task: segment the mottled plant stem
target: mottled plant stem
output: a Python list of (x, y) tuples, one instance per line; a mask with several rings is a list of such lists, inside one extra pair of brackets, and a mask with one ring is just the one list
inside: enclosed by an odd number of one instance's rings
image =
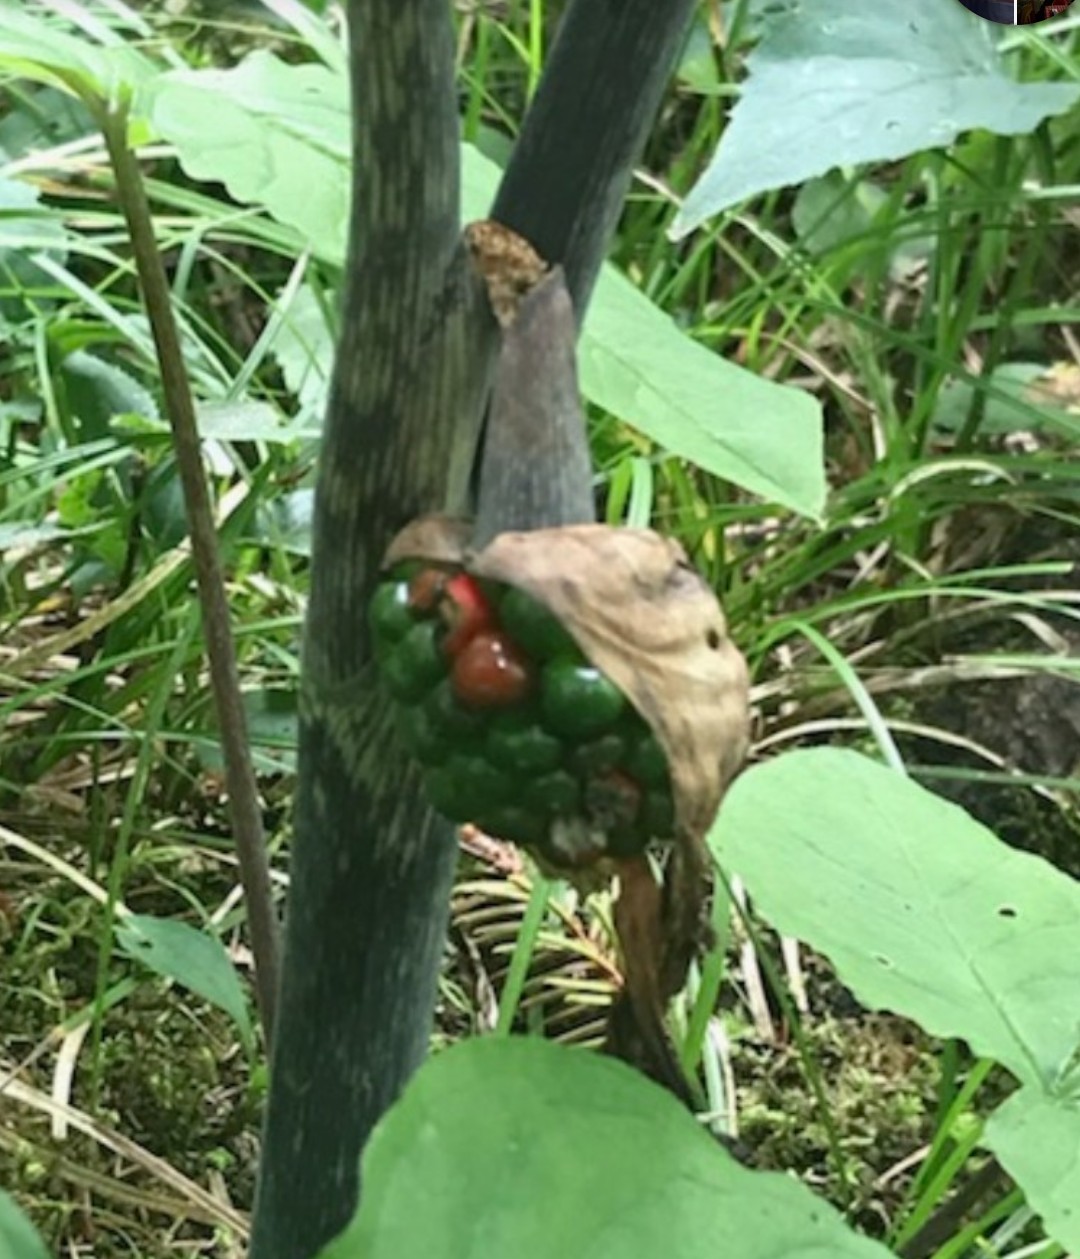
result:
[(497, 196), (492, 216), (527, 239), (547, 261), (562, 264), (579, 323), (583, 320), (592, 288), (616, 227), (632, 177), (697, 6), (696, 0), (573, 0), (565, 14)]
[(416, 770), (395, 739), (389, 710), (370, 668), (366, 610), (386, 545), (406, 521), (465, 500), (499, 333), (460, 237), (459, 150), (451, 10), (444, 0), (353, 0), (348, 4), (354, 123), (353, 202), (342, 321), (320, 458), (302, 675), (299, 768), (282, 986), (251, 1253), (253, 1259), (309, 1259), (351, 1218), (359, 1190), (359, 1154), (372, 1129), (423, 1059), (429, 1039), (457, 849), (454, 829), (429, 812)]

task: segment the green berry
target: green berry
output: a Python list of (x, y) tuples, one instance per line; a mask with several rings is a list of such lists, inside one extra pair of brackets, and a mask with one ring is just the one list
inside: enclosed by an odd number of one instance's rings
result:
[(541, 680), (541, 704), (545, 727), (553, 734), (574, 741), (584, 741), (608, 733), (625, 711), (627, 704), (622, 692), (599, 670), (592, 666), (568, 661), (554, 661), (544, 668)]
[(574, 813), (579, 809), (581, 801), (581, 785), (576, 778), (565, 770), (557, 770), (533, 779), (525, 784), (521, 795), (526, 805), (547, 815), (565, 817)]
[(499, 606), (499, 614), (502, 625), (513, 639), (536, 660), (543, 662), (559, 658), (581, 660), (581, 652), (576, 642), (565, 627), (549, 609), (524, 591), (512, 586), (506, 589)]
[(446, 674), (446, 663), (440, 650), (438, 640), (438, 628), (433, 622), (420, 622), (415, 624), (381, 663), (381, 676), (387, 688), (396, 700), (407, 703), (415, 702), (427, 693)]
[(510, 802), (517, 793), (516, 785), (512, 779), (481, 759), (473, 756), (453, 755), (445, 764), (429, 771), (424, 780), (426, 792), (432, 805), (450, 820), (458, 822), (472, 821), (493, 808)]
[(640, 732), (631, 742), (622, 766), (635, 780), (649, 787), (666, 785), (669, 778), (669, 772), (667, 758), (655, 735), (639, 720)]
[(446, 766), (430, 770), (424, 777), (424, 788), (429, 801), (433, 808), (451, 821), (462, 823), (471, 820), (472, 810), (472, 803), (467, 794), (462, 789), (457, 779)]
[(542, 845), (547, 835), (547, 822), (536, 813), (518, 805), (505, 805), (488, 810), (477, 816), (476, 823), (486, 834), (517, 844), (535, 846)]
[(425, 704), (400, 707), (397, 714), (398, 728), (403, 742), (410, 753), (426, 768), (442, 764), (456, 747), (454, 742), (435, 726)]
[(446, 739), (472, 743), (481, 741), (486, 724), (484, 715), (464, 708), (458, 704), (448, 678), (436, 685), (424, 702), (425, 712), (433, 728)]
[(377, 587), (368, 607), (368, 621), (373, 643), (377, 652), (401, 641), (416, 623), (409, 606), (409, 592), (408, 583), (403, 581), (386, 581)]
[(561, 761), (562, 747), (558, 739), (544, 731), (529, 712), (512, 712), (499, 715), (491, 724), (485, 742), (485, 752), (492, 763), (508, 771), (519, 774), (537, 774), (554, 769)]

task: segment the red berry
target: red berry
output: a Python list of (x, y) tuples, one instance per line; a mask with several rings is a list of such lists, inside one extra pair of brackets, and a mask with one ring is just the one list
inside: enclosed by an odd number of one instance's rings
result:
[(455, 698), (466, 707), (487, 709), (508, 707), (517, 704), (527, 696), (532, 686), (532, 677), (526, 660), (512, 641), (500, 633), (488, 631), (477, 634), (469, 640), (454, 661), (451, 673), (451, 685)]
[(442, 646), (447, 655), (455, 658), (478, 633), (490, 631), (494, 627), (495, 616), (494, 609), (476, 580), (466, 573), (457, 573), (446, 580), (438, 612), (449, 630)]

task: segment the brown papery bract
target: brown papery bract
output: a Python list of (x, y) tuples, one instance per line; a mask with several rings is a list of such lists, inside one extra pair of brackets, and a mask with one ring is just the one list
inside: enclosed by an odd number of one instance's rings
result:
[(501, 534), (479, 554), (468, 557), (467, 566), (475, 575), (517, 586), (546, 606), (566, 627), (591, 662), (621, 689), (652, 729), (669, 759), (679, 832), (699, 841), (711, 826), (724, 790), (745, 757), (748, 740), (748, 675), (743, 657), (731, 641), (717, 597), (692, 567), (679, 543), (651, 531), (595, 525), (579, 525), (528, 532)]

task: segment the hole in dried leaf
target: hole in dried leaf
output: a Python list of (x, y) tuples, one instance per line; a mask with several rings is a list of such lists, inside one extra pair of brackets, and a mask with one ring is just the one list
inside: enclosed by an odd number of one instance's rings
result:
[(577, 582), (569, 578), (564, 578), (560, 583), (560, 588), (567, 603), (573, 608), (580, 608), (582, 601), (581, 591)]
[(707, 632), (706, 637), (706, 641), (709, 648), (716, 651), (720, 646), (721, 642), (721, 636), (719, 631), (714, 627), (710, 627)]

